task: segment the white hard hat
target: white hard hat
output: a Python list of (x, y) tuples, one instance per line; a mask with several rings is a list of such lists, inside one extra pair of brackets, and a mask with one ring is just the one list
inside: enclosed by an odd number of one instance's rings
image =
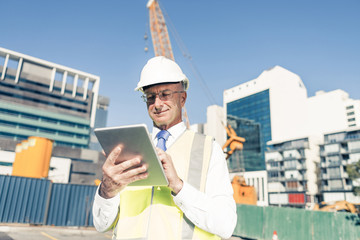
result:
[(189, 81), (178, 65), (178, 64), (171, 60), (163, 56), (158, 56), (150, 59), (147, 63), (142, 70), (141, 74), (140, 79), (135, 90), (136, 91), (138, 90), (143, 91), (143, 87), (161, 83), (179, 82), (183, 82), (185, 90), (186, 91), (189, 85)]

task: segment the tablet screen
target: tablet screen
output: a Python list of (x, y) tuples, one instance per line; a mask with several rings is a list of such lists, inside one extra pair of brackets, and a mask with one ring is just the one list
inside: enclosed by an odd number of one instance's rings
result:
[(128, 185), (131, 186), (167, 186), (168, 182), (165, 176), (162, 165), (156, 154), (155, 149), (146, 126), (145, 124), (141, 124), (137, 125), (133, 125), (114, 127), (98, 128), (94, 130), (96, 136), (106, 155), (108, 156), (113, 149), (118, 145), (122, 145), (122, 151), (116, 163), (118, 163), (136, 156), (142, 156), (142, 161), (148, 163), (148, 172), (149, 174), (147, 179), (139, 180)]

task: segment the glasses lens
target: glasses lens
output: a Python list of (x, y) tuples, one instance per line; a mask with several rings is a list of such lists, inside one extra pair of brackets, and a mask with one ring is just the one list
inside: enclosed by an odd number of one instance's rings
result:
[(172, 91), (170, 90), (166, 90), (159, 93), (159, 98), (162, 100), (166, 101), (170, 99), (171, 99), (172, 93)]
[(155, 95), (153, 94), (145, 94), (141, 96), (144, 102), (151, 102), (155, 100)]
[(146, 97), (146, 102), (154, 102), (155, 101), (156, 95), (154, 94), (147, 94)]

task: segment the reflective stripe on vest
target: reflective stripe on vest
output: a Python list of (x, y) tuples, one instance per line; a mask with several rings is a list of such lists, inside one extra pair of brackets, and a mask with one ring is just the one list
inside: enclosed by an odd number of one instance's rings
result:
[[(174, 203), (170, 188), (164, 186), (156, 187), (128, 187), (121, 192), (120, 211), (113, 238), (116, 239), (160, 240), (164, 239), (169, 240), (173, 239), (178, 240), (187, 239), (191, 240), (220, 239), (218, 236), (209, 233), (197, 227), (186, 218), (181, 210)], [(201, 191), (205, 190), (206, 179), (212, 148), (212, 138), (189, 131), (185, 131), (167, 151), (171, 156), (179, 177)]]

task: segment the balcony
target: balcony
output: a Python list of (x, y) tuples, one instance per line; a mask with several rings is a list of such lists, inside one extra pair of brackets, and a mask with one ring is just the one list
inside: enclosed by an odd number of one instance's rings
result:
[(352, 153), (360, 153), (360, 148), (353, 148), (349, 150), (351, 154)]
[(295, 170), (298, 168), (295, 166), (284, 166), (284, 170)]
[(334, 180), (337, 179), (342, 179), (342, 176), (339, 174), (328, 174), (328, 179)]
[(321, 179), (327, 180), (328, 178), (329, 180), (328, 174), (321, 174)]
[(285, 178), (283, 177), (268, 177), (268, 182), (281, 182), (285, 181)]
[(305, 164), (298, 164), (296, 167), (297, 170), (306, 170), (307, 169)]
[(333, 161), (328, 163), (328, 167), (341, 166), (341, 161)]
[(280, 171), (281, 169), (281, 167), (280, 166), (272, 167), (267, 166), (266, 169), (268, 171)]

